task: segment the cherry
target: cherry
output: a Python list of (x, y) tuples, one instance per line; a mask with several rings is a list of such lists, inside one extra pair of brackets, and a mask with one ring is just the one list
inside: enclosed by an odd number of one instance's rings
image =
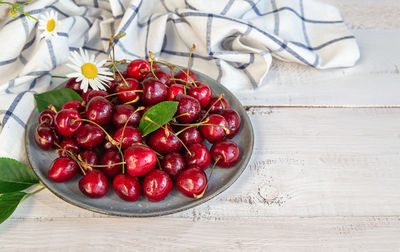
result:
[(75, 161), (68, 157), (59, 157), (53, 161), (48, 172), (48, 175), (50, 179), (56, 182), (65, 182), (72, 179), (76, 174), (77, 173), (79, 168), (77, 163)]
[(122, 168), (122, 164), (118, 164), (116, 163), (121, 163), (122, 161), (121, 155), (117, 151), (109, 150), (111, 151), (106, 151), (102, 157), (100, 163), (102, 165), (107, 165), (107, 166), (102, 167), (103, 172), (108, 176), (110, 177), (114, 177), (115, 176), (119, 173), (121, 173)]
[(185, 169), (186, 165), (184, 159), (182, 155), (176, 152), (173, 152), (166, 155), (161, 162), (161, 166), (162, 170), (166, 172), (171, 178), (175, 180), (178, 175), (181, 171)]
[(210, 151), (213, 160), (215, 163), (216, 161), (218, 166), (226, 168), (230, 167), (234, 165), (238, 162), (240, 155), (240, 151), (236, 143), (233, 142), (229, 140), (225, 140), (216, 143), (212, 146)]
[[(226, 131), (224, 130), (228, 128), (228, 123), (223, 116), (216, 114), (211, 114), (204, 120), (206, 124), (199, 127), (201, 134), (211, 143), (221, 140), (226, 136)], [(214, 125), (209, 125), (212, 124)]]
[(77, 131), (75, 135), (76, 136), (76, 140), (79, 146), (85, 148), (94, 148), (101, 144), (103, 141), (105, 134), (102, 129), (95, 125), (90, 123), (81, 126)]
[(119, 174), (114, 178), (113, 182), (113, 186), (114, 190), (118, 196), (122, 199), (126, 201), (137, 201), (140, 197), (142, 193), (142, 190), (141, 185), (138, 178), (137, 177), (133, 177), (126, 174)]
[(151, 134), (148, 141), (148, 145), (153, 149), (163, 155), (171, 152), (175, 152), (179, 151), (182, 147), (182, 145), (177, 136), (175, 136), (172, 127), (168, 125), (167, 128), (169, 129), (167, 130), (163, 127), (160, 128)]
[[(81, 156), (82, 161), (89, 165), (98, 165), (99, 159), (99, 157), (97, 153), (93, 150), (87, 149), (89, 150), (84, 150), (79, 153), (80, 158)], [(82, 167), (85, 171), (86, 172), (90, 171), (88, 168), (83, 165)], [(80, 171), (81, 173), (83, 172), (81, 171)]]
[(179, 84), (173, 84), (169, 87), (168, 92), (168, 99), (169, 101), (173, 101), (178, 94), (185, 94), (185, 89), (183, 85)]
[[(179, 102), (176, 114), (178, 116), (177, 120), (183, 123), (190, 123), (197, 119), (198, 115), (199, 115), (201, 106), (198, 100), (188, 95), (183, 94), (179, 94), (175, 97), (175, 101)], [(181, 114), (186, 114), (184, 115)]]
[(179, 137), (186, 146), (196, 143), (203, 143), (204, 139), (200, 133), (200, 132), (196, 127), (192, 127), (185, 130), (179, 134)]
[(146, 76), (150, 70), (151, 68), (150, 63), (145, 60), (141, 59), (136, 59), (129, 63), (126, 70), (127, 74), (130, 78), (134, 78), (138, 80), (138, 81), (142, 81)]
[(107, 125), (111, 120), (111, 119), (113, 112), (113, 107), (112, 103), (105, 98), (103, 97), (93, 97), (88, 103), (86, 107), (86, 115), (88, 119), (100, 125)]
[(228, 123), (228, 128), (230, 133), (228, 134), (227, 135), (228, 138), (233, 138), (238, 132), (240, 128), (241, 124), (241, 120), (239, 115), (235, 110), (227, 109), (225, 110), (221, 110), (217, 111), (217, 113), (223, 116)]
[(150, 79), (147, 79), (142, 82), (143, 88), (143, 94), (142, 99), (144, 104), (149, 105), (157, 104), (158, 103), (167, 100), (168, 96), (168, 91), (166, 85), (159, 81), (153, 78), (148, 78)]
[(210, 153), (206, 146), (205, 145), (196, 143), (196, 144), (189, 145), (188, 148), (190, 152), (193, 155), (191, 155), (187, 152), (184, 157), (187, 165), (189, 166), (196, 165), (200, 168), (204, 170), (208, 168), (211, 162), (211, 158)]
[(156, 78), (153, 76), (155, 75), (161, 83), (165, 84), (165, 85), (169, 86), (171, 85), (171, 81), (170, 79), (172, 78), (170, 74), (167, 73), (160, 69), (156, 70), (154, 70), (154, 75), (153, 74), (151, 71), (147, 74), (145, 79), (152, 78)]
[(83, 102), (78, 100), (70, 100), (72, 101), (67, 101), (67, 102), (63, 104), (62, 109), (73, 109), (78, 111), (79, 112), (85, 111), (84, 110)]
[(88, 102), (93, 98), (96, 97), (101, 96), (99, 97), (104, 97), (108, 95), (109, 94), (105, 91), (101, 90), (94, 90), (90, 91), (86, 97), (85, 101)]
[(188, 197), (194, 197), (197, 195), (201, 194), (204, 189), (205, 189), (207, 182), (207, 178), (205, 172), (201, 169), (197, 167), (191, 167), (181, 172), (177, 178), (176, 182), (176, 186), (181, 193)]
[(75, 134), (75, 133), (82, 124), (82, 121), (77, 120), (82, 118), (81, 117), (79, 113), (79, 112), (73, 109), (63, 109), (58, 112), (55, 117), (55, 126), (58, 134), (62, 135), (63, 136), (71, 136)]
[(61, 138), (59, 134), (57, 133), (55, 128), (51, 128), (53, 132), (55, 138), (54, 141), (55, 143), (60, 144)]
[[(117, 147), (112, 143), (110, 141), (107, 136), (104, 141), (102, 146), (104, 151), (113, 150), (117, 150)], [(111, 133), (108, 133), (112, 136), (113, 135), (112, 131)]]
[(144, 195), (149, 199), (147, 200), (155, 202), (160, 201), (167, 197), (170, 192), (172, 191), (173, 187), (173, 183), (171, 179), (165, 171), (157, 170), (153, 170), (147, 174), (144, 178), (143, 183), (143, 189)]
[[(174, 78), (176, 79), (180, 79), (181, 80), (176, 80), (175, 79), (175, 83), (185, 85), (189, 82), (196, 81), (197, 79), (196, 75), (191, 71), (186, 69), (182, 69), (186, 72), (183, 72), (181, 71), (174, 75)], [(190, 76), (189, 78), (187, 75), (187, 73)], [(179, 81), (182, 80), (184, 81)]]
[(52, 147), (55, 140), (55, 137), (53, 129), (47, 126), (39, 126), (36, 130), (34, 137), (36, 143), (41, 149), (46, 150), (50, 150)]
[(144, 140), (142, 140), (142, 136), (140, 130), (134, 127), (130, 126), (126, 126), (124, 131), (124, 127), (119, 128), (114, 134), (113, 136), (114, 140), (121, 144), (122, 149), (125, 149), (135, 143), (140, 143)]
[(120, 71), (120, 73), (116, 73), (115, 76), (115, 77), (114, 81), (112, 81), (109, 83), (116, 82), (122, 82), (123, 80), (121, 76), (122, 75), (124, 79), (127, 79), (128, 77), (126, 70), (124, 71)]
[(157, 155), (153, 150), (148, 147), (140, 145), (134, 145), (124, 150), (124, 157), (126, 164), (127, 173), (132, 176), (141, 176), (147, 173), (154, 168), (157, 162)]
[(136, 79), (128, 78), (127, 77), (126, 82), (122, 82), (116, 87), (116, 91), (118, 94), (118, 99), (123, 103), (125, 103), (133, 101), (137, 99), (137, 101), (130, 104), (137, 104), (140, 99), (140, 93), (138, 92), (132, 92), (135, 90), (142, 90), (142, 88), (138, 81)]
[(114, 93), (116, 88), (117, 87), (119, 83), (123, 81), (122, 78), (119, 77), (119, 74), (116, 73), (116, 77), (115, 80), (113, 80), (107, 83), (107, 85), (105, 85), (106, 91), (109, 93)]
[(105, 174), (101, 171), (94, 169), (91, 171), (87, 172), (85, 176), (79, 181), (79, 189), (87, 196), (91, 198), (100, 198), (104, 196), (107, 192), (109, 188), (109, 183)]
[(50, 109), (44, 109), (40, 114), (38, 120), (39, 124), (43, 126), (54, 126), (54, 119), (56, 114), (57, 113)]
[(210, 109), (210, 113), (215, 113), (219, 110), (225, 109), (229, 109), (231, 108), (229, 102), (223, 97), (219, 100), (218, 101), (219, 97), (215, 96), (212, 96), (208, 106), (205, 108)]
[(76, 153), (77, 155), (80, 150), (80, 149), (75, 139), (73, 138), (65, 138), (60, 144), (60, 146), (63, 150), (60, 150), (58, 153), (60, 157), (67, 157), (69, 156), (66, 151), (63, 151), (66, 150), (71, 152), (75, 155)]
[(76, 78), (73, 78), (69, 79), (69, 80), (66, 85), (66, 88), (69, 88), (73, 90), (79, 94), (80, 94), (84, 91), (81, 88), (81, 81), (79, 82), (76, 81)]
[(211, 94), (212, 94), (211, 90), (209, 86), (203, 82), (197, 82), (197, 87), (193, 87), (189, 89), (187, 94), (195, 98), (199, 101), (202, 108), (206, 107), (210, 102), (211, 98)]
[(129, 117), (129, 121), (127, 125), (135, 126), (138, 125), (141, 118), (141, 114), (138, 110), (136, 113), (134, 107), (128, 104), (121, 104), (123, 105), (119, 105), (115, 106), (115, 111), (112, 117), (112, 121), (114, 125), (118, 128), (123, 127), (128, 119)]
[(87, 99), (88, 94), (94, 89), (88, 88), (86, 92), (83, 92), (82, 90), (81, 96), (84, 101), (88, 100)]

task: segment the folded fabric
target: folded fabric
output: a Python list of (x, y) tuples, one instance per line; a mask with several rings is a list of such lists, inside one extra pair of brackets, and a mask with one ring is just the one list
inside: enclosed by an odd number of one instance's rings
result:
[(156, 56), (181, 65), (186, 65), (190, 49), (194, 43), (196, 48), (190, 68), (211, 76), (232, 90), (254, 88), (260, 85), (268, 72), (273, 57), (284, 61), (295, 62), (320, 69), (353, 66), (359, 57), (359, 50), (354, 37), (347, 29), (339, 12), (335, 7), (315, 0), (261, 0), (257, 1), (245, 0), (130, 0), (112, 0), (108, 1), (96, 0), (37, 0), (25, 6), (24, 11), (37, 18), (54, 11), (58, 17), (55, 25), (56, 35), (49, 39), (44, 38), (38, 22), (31, 18), (21, 15), (13, 19), (9, 18), (0, 28), (0, 156), (8, 156), (24, 160), (23, 135), (25, 123), (34, 106), (33, 95), (51, 88), (51, 70), (67, 62), (70, 52), (82, 48), (104, 60), (109, 38), (113, 34), (124, 32), (128, 34), (116, 43), (116, 59), (129, 59), (149, 57), (149, 51), (153, 51)]

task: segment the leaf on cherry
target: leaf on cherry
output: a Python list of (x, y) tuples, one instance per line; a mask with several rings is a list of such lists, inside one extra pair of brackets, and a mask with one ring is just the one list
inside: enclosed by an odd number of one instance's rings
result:
[(39, 183), (38, 179), (35, 175), (30, 167), (16, 160), (8, 158), (0, 158), (0, 194), (7, 193), (15, 192), (26, 189), (35, 184)]
[[(174, 101), (166, 101), (158, 103), (145, 112), (140, 121), (139, 125), (139, 129), (144, 137), (145, 136), (156, 130), (161, 126), (171, 121), (177, 110), (178, 102)], [(153, 122), (145, 119), (145, 117), (150, 118)]]
[(73, 90), (69, 88), (63, 88), (65, 89), (54, 90), (46, 92), (39, 94), (35, 94), (34, 96), (39, 113), (40, 112), (46, 109), (47, 109), (50, 104), (54, 106), (57, 110), (60, 110), (63, 104), (68, 101), (75, 100), (83, 101), (83, 100), (80, 95)]

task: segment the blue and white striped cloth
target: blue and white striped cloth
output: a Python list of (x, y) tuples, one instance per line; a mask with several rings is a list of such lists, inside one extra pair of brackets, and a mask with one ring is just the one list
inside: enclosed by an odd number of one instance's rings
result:
[(24, 143), (23, 139), (24, 127), (29, 115), (34, 108), (33, 94), (51, 89), (51, 71), (58, 66), (65, 64), (71, 51), (82, 47), (104, 59), (110, 35), (125, 31), (127, 35), (116, 44), (116, 55), (118, 59), (127, 58), (148, 57), (148, 50), (153, 51), (156, 56), (182, 65), (186, 64), (189, 51), (193, 43), (197, 45), (191, 68), (213, 77), (231, 89), (235, 90), (257, 87), (267, 74), (273, 58), (302, 64), (321, 69), (353, 66), (359, 57), (359, 50), (354, 37), (347, 29), (339, 12), (335, 7), (315, 0), (102, 0), (36, 0), (25, 6), (25, 11), (37, 18), (46, 12), (52, 10), (58, 13), (59, 24), (57, 35), (50, 41), (40, 38), (37, 21), (22, 15), (6, 20), (0, 27), (0, 155), (25, 160)]

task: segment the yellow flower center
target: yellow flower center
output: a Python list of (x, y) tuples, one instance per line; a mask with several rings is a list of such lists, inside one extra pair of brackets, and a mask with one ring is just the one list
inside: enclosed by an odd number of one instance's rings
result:
[(51, 20), (48, 20), (46, 29), (47, 29), (48, 32), (51, 32), (55, 29), (56, 23), (54, 19), (49, 19)]
[(97, 66), (91, 63), (86, 63), (81, 66), (81, 71), (84, 76), (89, 79), (93, 79), (98, 76), (98, 71)]

